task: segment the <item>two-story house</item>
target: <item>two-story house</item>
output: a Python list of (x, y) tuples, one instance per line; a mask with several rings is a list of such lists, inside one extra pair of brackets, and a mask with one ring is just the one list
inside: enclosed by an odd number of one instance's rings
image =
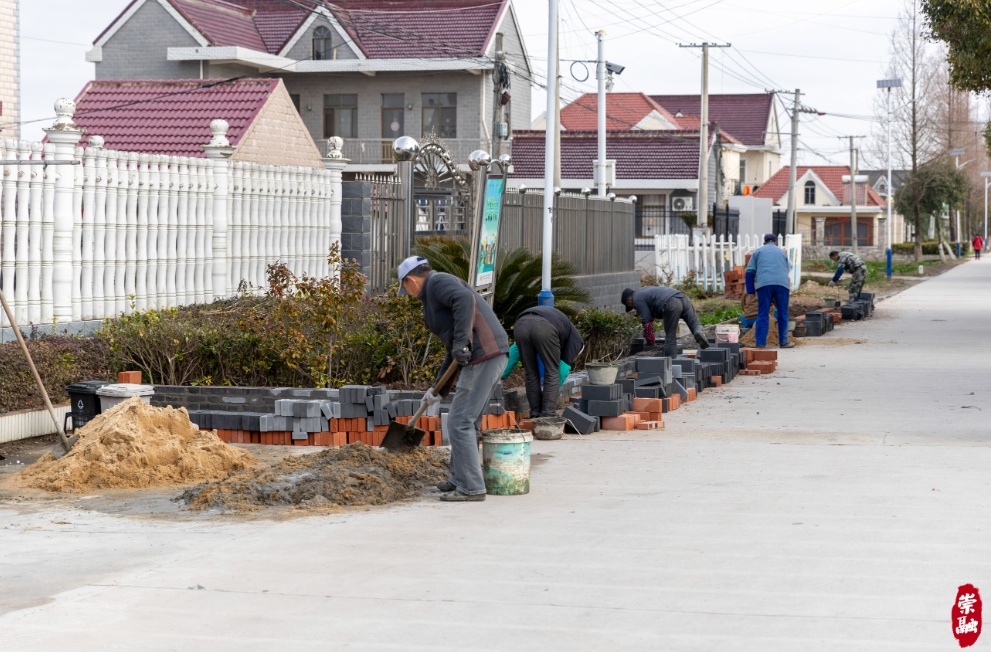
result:
[[(774, 107), (775, 93), (761, 93), (757, 94), (709, 94), (708, 99), (708, 115), (710, 123), (717, 125), (720, 131), (722, 144), (721, 151), (722, 156), (723, 196), (729, 196), (741, 193), (744, 186), (756, 187), (762, 185), (781, 168), (780, 137), (777, 114)], [(650, 95), (651, 99), (662, 107), (687, 129), (691, 126), (689, 120), (693, 118), (697, 127), (700, 113), (700, 95)]]
[[(883, 250), (886, 245), (886, 202), (868, 183), (857, 183), (855, 195), (849, 181), (850, 171), (849, 166), (797, 166), (796, 186), (795, 232), (802, 233), (806, 245), (812, 247), (820, 257), (830, 250), (852, 246), (852, 203), (856, 201), (857, 225), (857, 245), (864, 252)], [(783, 168), (754, 193), (757, 198), (771, 199), (777, 211), (784, 213), (788, 204), (789, 169)], [(902, 241), (901, 235), (904, 231), (901, 216), (894, 214), (893, 235), (896, 243)]]
[(469, 152), (481, 148), (496, 154), (508, 153), (512, 127), (529, 125), (531, 68), (511, 0), (423, 0), (413, 4), (388, 0), (133, 0), (96, 40), (86, 59), (96, 64), (96, 79), (225, 79), (235, 77), (280, 77), (314, 140), (337, 136), (345, 139), (344, 155), (351, 160), (350, 172), (391, 171), (391, 142), (405, 134), (422, 140), (432, 135), (442, 140), (456, 162), (466, 162)]
[[(694, 212), (698, 188), (698, 148), (700, 122), (699, 95), (652, 95), (632, 93), (606, 93), (607, 161), (616, 161), (613, 188), (637, 194), (640, 200), (639, 214), (645, 215), (639, 235), (670, 232), (660, 221), (672, 213)], [(745, 186), (758, 187), (780, 168), (780, 139), (773, 94), (709, 95), (709, 132), (711, 136), (707, 200), (721, 209), (727, 197), (742, 194)], [(597, 94), (588, 93), (561, 109), (560, 120), (562, 132), (584, 132), (594, 138), (598, 120)], [(663, 165), (645, 163), (621, 165), (614, 153), (663, 161)], [(578, 133), (574, 137), (562, 138), (562, 158), (567, 159), (578, 145)], [(630, 137), (641, 143), (638, 155), (629, 152)], [(688, 147), (674, 146), (677, 141), (692, 141), (696, 143), (694, 152)], [(567, 179), (562, 172), (562, 185), (579, 184), (584, 181)], [(532, 125), (534, 129), (544, 129), (542, 117)], [(515, 138), (532, 138), (531, 133), (520, 131)]]

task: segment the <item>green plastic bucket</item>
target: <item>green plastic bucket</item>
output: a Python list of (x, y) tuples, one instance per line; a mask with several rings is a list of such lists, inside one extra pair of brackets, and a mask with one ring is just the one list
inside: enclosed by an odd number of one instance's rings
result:
[(530, 450), (533, 437), (530, 431), (514, 429), (485, 430), (482, 434), (482, 452), (483, 474), (487, 493), (497, 495), (512, 495), (527, 494), (529, 490)]

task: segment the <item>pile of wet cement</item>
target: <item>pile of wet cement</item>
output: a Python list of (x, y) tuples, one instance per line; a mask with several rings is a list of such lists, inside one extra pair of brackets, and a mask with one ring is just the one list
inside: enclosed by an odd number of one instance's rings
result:
[(78, 431), (79, 441), (58, 461), (49, 452), (21, 473), (21, 480), (26, 486), (57, 492), (81, 492), (96, 489), (132, 489), (152, 487), (186, 485), (221, 479), (232, 472), (248, 468), (257, 464), (257, 460), (243, 450), (227, 445), (211, 431), (201, 431), (191, 422), (185, 409), (159, 408), (148, 405), (135, 397), (122, 402), (105, 413), (98, 415)]
[(189, 489), (177, 499), (192, 509), (220, 509), (226, 511), (245, 511), (278, 506), (310, 508), (381, 505), (413, 497), (425, 487), (447, 478), (449, 474), (448, 451), (429, 447), (419, 447), (395, 453), (357, 443), (315, 453), (290, 457), (270, 467), (239, 472), (220, 481)]

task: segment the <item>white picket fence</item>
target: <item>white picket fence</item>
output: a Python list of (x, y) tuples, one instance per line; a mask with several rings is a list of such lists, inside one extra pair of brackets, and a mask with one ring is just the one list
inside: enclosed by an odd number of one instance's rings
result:
[(214, 138), (204, 147), (207, 159), (105, 150), (100, 136), (91, 136), (87, 148), (76, 147), (82, 134), (72, 123), (72, 101), (62, 100), (55, 106), (60, 115), (44, 143), (7, 140), (0, 151), (0, 287), (12, 305), (17, 323), (24, 325), (99, 319), (138, 310), (204, 303), (234, 295), (240, 287), (258, 291), (266, 286), (266, 269), (270, 263), (283, 262), (296, 274), (329, 275), (327, 256), (332, 243), (341, 241), (340, 170), (274, 166), (228, 160), (233, 150), (226, 139), (227, 123), (219, 119), (210, 124)]
[[(746, 254), (763, 245), (763, 235), (742, 235), (735, 240), (721, 236), (698, 236), (690, 244), (688, 235), (675, 234), (654, 236), (655, 275), (662, 279), (670, 275), (673, 283), (681, 283), (692, 273), (695, 277), (696, 283), (710, 291), (720, 292), (725, 290), (723, 273), (737, 266), (744, 266)], [(778, 237), (778, 243), (788, 255), (792, 290), (797, 289), (801, 283), (802, 243), (801, 233)]]

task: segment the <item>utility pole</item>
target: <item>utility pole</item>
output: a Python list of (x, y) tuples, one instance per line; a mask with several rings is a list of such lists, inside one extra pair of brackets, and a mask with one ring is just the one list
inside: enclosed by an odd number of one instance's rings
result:
[[(793, 92), (794, 100), (791, 118), (791, 153), (788, 190), (789, 198), (787, 208), (785, 229), (787, 233), (794, 233), (796, 228), (795, 217), (797, 198), (796, 194), (797, 174), (797, 161), (800, 114), (804, 113), (820, 115), (826, 115), (815, 109), (803, 106), (801, 102), (802, 91), (796, 88)], [(783, 90), (766, 90), (766, 92), (784, 94), (792, 91)]]
[(854, 145), (854, 139), (861, 138), (865, 136), (846, 136), (849, 140), (851, 173), (849, 176), (851, 188), (851, 238), (852, 250), (855, 255), (858, 254), (858, 232), (857, 211), (856, 213), (858, 199), (857, 194), (858, 170), (857, 151)]
[(679, 44), (679, 47), (702, 48), (700, 111), (700, 141), (698, 203), (698, 215), (697, 222), (700, 227), (707, 224), (708, 209), (708, 155), (709, 151), (708, 136), (708, 52), (710, 47), (727, 48), (732, 44), (720, 44), (704, 42), (700, 44)]
[(851, 236), (852, 248), (854, 255), (858, 254), (858, 229), (856, 209), (857, 205), (856, 188), (856, 160), (855, 156), (856, 152), (854, 145), (854, 136), (849, 136), (850, 160), (850, 166), (851, 174), (850, 178), (851, 186)]
[(791, 234), (795, 232), (795, 221), (796, 199), (795, 187), (797, 182), (797, 160), (799, 125), (799, 117), (801, 109), (800, 101), (801, 93), (800, 89), (795, 89), (791, 125), (791, 153), (789, 175), (789, 196), (787, 208), (786, 223), (786, 233)]

